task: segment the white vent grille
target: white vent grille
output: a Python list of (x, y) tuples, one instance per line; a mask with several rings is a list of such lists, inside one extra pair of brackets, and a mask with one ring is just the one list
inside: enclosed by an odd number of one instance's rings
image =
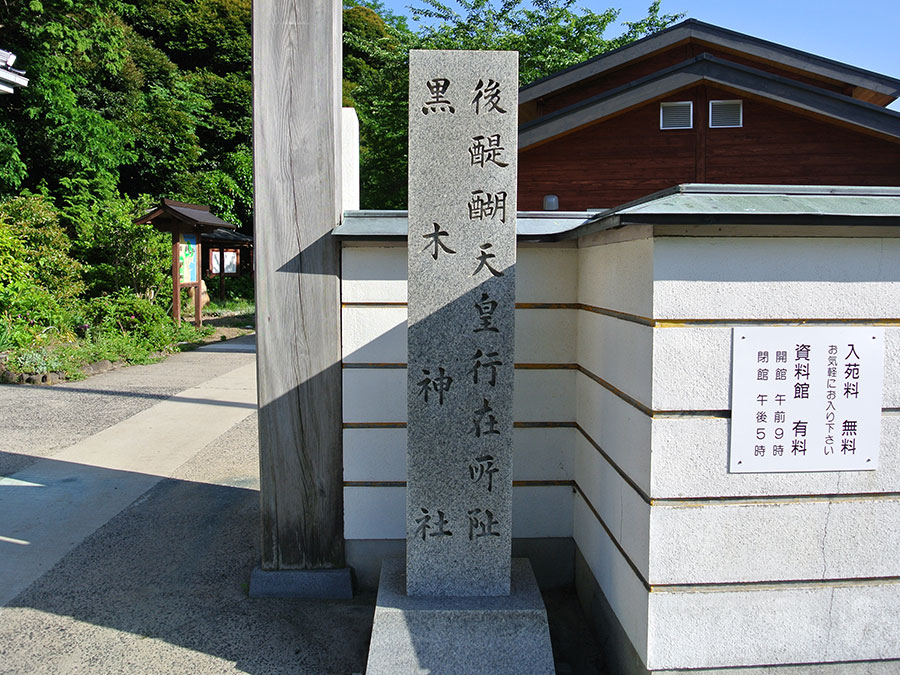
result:
[(717, 101), (710, 101), (710, 128), (731, 127), (742, 127), (742, 100), (719, 100)]
[(660, 129), (692, 129), (692, 101), (682, 101), (680, 102), (668, 102), (660, 104)]

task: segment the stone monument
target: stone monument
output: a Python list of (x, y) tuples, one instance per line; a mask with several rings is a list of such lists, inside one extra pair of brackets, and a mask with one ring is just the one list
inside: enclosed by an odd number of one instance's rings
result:
[(405, 569), (401, 561), (386, 561), (383, 567), (367, 673), (443, 672), (548, 673), (554, 672), (546, 615), (528, 560), (511, 560), (511, 529), (516, 216), (518, 73), (516, 52), (464, 52), (414, 51), (410, 53), (408, 287), (407, 555)]

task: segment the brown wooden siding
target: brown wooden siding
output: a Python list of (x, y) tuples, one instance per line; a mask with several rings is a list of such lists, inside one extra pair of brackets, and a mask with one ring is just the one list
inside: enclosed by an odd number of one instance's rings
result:
[(610, 90), (690, 59), (702, 53), (707, 53), (720, 58), (809, 84), (831, 91), (848, 95), (853, 95), (853, 88), (845, 84), (815, 78), (791, 71), (770, 62), (757, 61), (708, 45), (693, 41), (677, 44), (667, 50), (653, 54), (642, 60), (630, 63), (622, 67), (537, 101), (537, 115), (541, 116)]
[[(708, 100), (742, 98), (730, 92), (701, 86), (674, 95), (670, 100), (694, 100), (694, 130), (659, 130), (659, 102), (654, 102), (522, 152), (519, 159), (519, 209), (540, 211), (544, 194), (558, 194), (561, 210), (612, 207), (683, 182), (818, 184), (851, 185), (900, 185), (900, 145), (772, 106), (762, 101), (744, 99), (744, 127), (727, 129), (705, 129), (705, 112)], [(702, 118), (703, 128), (696, 128)]]

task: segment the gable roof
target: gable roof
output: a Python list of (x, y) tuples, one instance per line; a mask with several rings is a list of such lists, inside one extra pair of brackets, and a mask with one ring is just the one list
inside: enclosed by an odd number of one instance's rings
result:
[(666, 96), (676, 91), (702, 82), (706, 82), (800, 109), (839, 123), (849, 124), (866, 131), (900, 141), (900, 113), (791, 79), (705, 54), (701, 55), (521, 125), (519, 132), (519, 146), (520, 150), (596, 122), (620, 112)]
[(851, 85), (862, 90), (857, 98), (869, 100), (886, 105), (900, 96), (900, 80), (826, 58), (692, 19), (688, 19), (669, 28), (539, 80), (520, 89), (519, 105), (554, 93), (682, 42), (690, 40), (709, 44), (753, 58), (775, 64), (783, 68), (796, 70)]
[(201, 228), (203, 232), (210, 232), (217, 228), (236, 229), (236, 226), (225, 221), (212, 214), (208, 205), (184, 203), (164, 198), (159, 206), (134, 221), (136, 223), (151, 223), (162, 216), (168, 216), (167, 220), (171, 219), (192, 226)]

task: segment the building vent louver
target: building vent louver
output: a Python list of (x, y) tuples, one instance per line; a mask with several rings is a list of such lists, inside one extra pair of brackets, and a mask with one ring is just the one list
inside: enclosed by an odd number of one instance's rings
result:
[(742, 100), (715, 100), (710, 102), (710, 128), (742, 127)]
[(692, 101), (681, 101), (679, 102), (668, 102), (660, 104), (660, 129), (692, 129)]

